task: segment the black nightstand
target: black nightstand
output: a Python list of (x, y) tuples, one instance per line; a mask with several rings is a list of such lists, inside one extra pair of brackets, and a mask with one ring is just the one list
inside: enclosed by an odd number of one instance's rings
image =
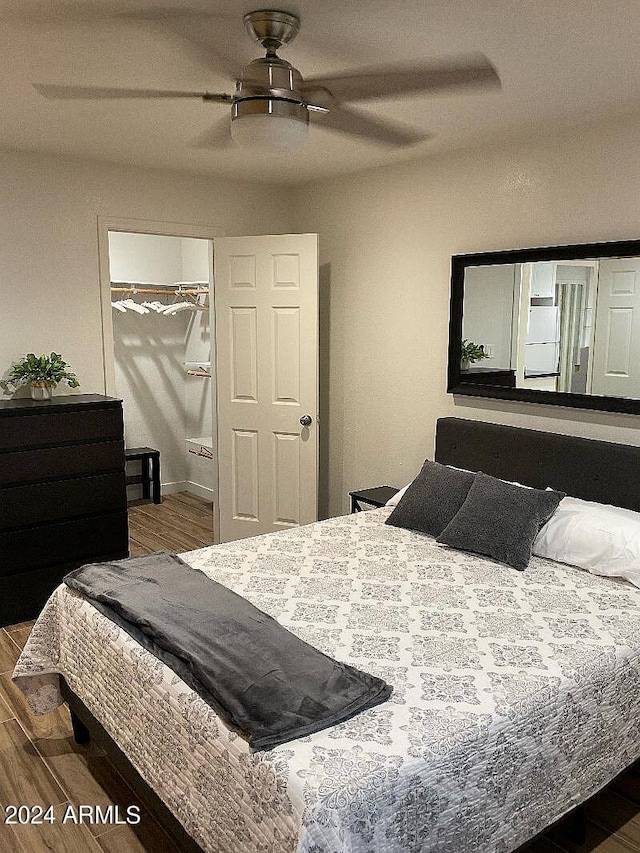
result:
[(352, 491), (349, 493), (351, 500), (351, 513), (362, 511), (363, 507), (359, 504), (367, 504), (376, 508), (384, 506), (389, 499), (398, 492), (398, 488), (387, 486), (380, 486), (378, 487)]

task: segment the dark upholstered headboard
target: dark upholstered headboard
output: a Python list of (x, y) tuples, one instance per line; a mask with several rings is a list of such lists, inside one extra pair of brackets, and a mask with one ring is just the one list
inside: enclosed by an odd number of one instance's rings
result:
[(619, 444), (451, 417), (437, 420), (435, 458), (438, 462), (474, 471), (482, 471), (490, 475), (539, 488), (553, 487), (576, 497), (640, 511), (640, 447)]

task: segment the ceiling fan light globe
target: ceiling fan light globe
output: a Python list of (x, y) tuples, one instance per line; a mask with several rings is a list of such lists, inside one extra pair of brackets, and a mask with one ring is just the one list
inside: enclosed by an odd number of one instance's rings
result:
[(231, 135), (233, 142), (243, 147), (278, 150), (293, 150), (303, 146), (308, 139), (309, 127), (308, 111), (304, 105), (292, 102), (269, 98), (262, 98), (236, 102), (232, 110)]

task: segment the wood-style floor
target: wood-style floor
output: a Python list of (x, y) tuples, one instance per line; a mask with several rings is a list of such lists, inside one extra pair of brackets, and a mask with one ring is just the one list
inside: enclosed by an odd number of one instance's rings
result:
[[(142, 806), (106, 756), (93, 745), (79, 746), (74, 741), (68, 712), (65, 707), (43, 717), (33, 716), (11, 678), (12, 669), (31, 629), (32, 623), (25, 623), (0, 630), (0, 853), (170, 853), (175, 853), (175, 846)], [(157, 550), (186, 551), (213, 543), (212, 504), (187, 492), (165, 496), (161, 505), (140, 502), (129, 507), (131, 555), (139, 555)], [(120, 806), (121, 816), (129, 805), (140, 805), (142, 819), (138, 826), (96, 825), (92, 826), (60, 822), (68, 805), (99, 805), (103, 811), (111, 804)], [(5, 807), (11, 805), (54, 805), (55, 823), (36, 826), (9, 826), (4, 823)]]
[[(28, 636), (32, 622), (0, 629), (0, 853), (168, 853), (177, 849), (157, 824), (141, 807), (142, 820), (138, 827), (106, 825), (90, 826), (59, 822), (67, 805), (119, 805), (122, 814), (128, 805), (141, 805), (109, 760), (94, 745), (78, 746), (73, 740), (68, 712), (64, 708), (43, 717), (34, 717), (11, 680), (12, 669)], [(560, 830), (555, 830), (520, 849), (517, 853), (640, 853), (640, 767), (636, 766), (598, 795), (588, 806), (587, 842), (580, 846), (571, 843)], [(158, 550), (185, 551), (212, 543), (212, 517), (211, 504), (191, 494), (181, 493), (164, 497), (163, 504), (139, 503), (129, 510), (132, 555)], [(2, 823), (6, 804), (54, 806), (57, 823), (39, 826), (8, 826)]]

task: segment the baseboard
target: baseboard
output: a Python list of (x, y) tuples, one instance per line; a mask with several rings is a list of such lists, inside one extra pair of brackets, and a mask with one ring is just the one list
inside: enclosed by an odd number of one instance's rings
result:
[[(197, 495), (209, 501), (214, 501), (215, 495), (215, 490), (191, 481), (180, 481), (171, 483), (161, 483), (161, 493), (164, 495), (187, 491)], [(142, 498), (142, 487), (138, 485), (127, 486), (127, 496), (129, 501)]]
[(201, 497), (206, 500), (214, 502), (215, 496), (215, 490), (189, 480), (185, 485), (185, 490)]
[(184, 491), (189, 491), (189, 485), (188, 481), (176, 481), (178, 482), (166, 483), (162, 482), (161, 487), (161, 493), (164, 495), (171, 494)]

